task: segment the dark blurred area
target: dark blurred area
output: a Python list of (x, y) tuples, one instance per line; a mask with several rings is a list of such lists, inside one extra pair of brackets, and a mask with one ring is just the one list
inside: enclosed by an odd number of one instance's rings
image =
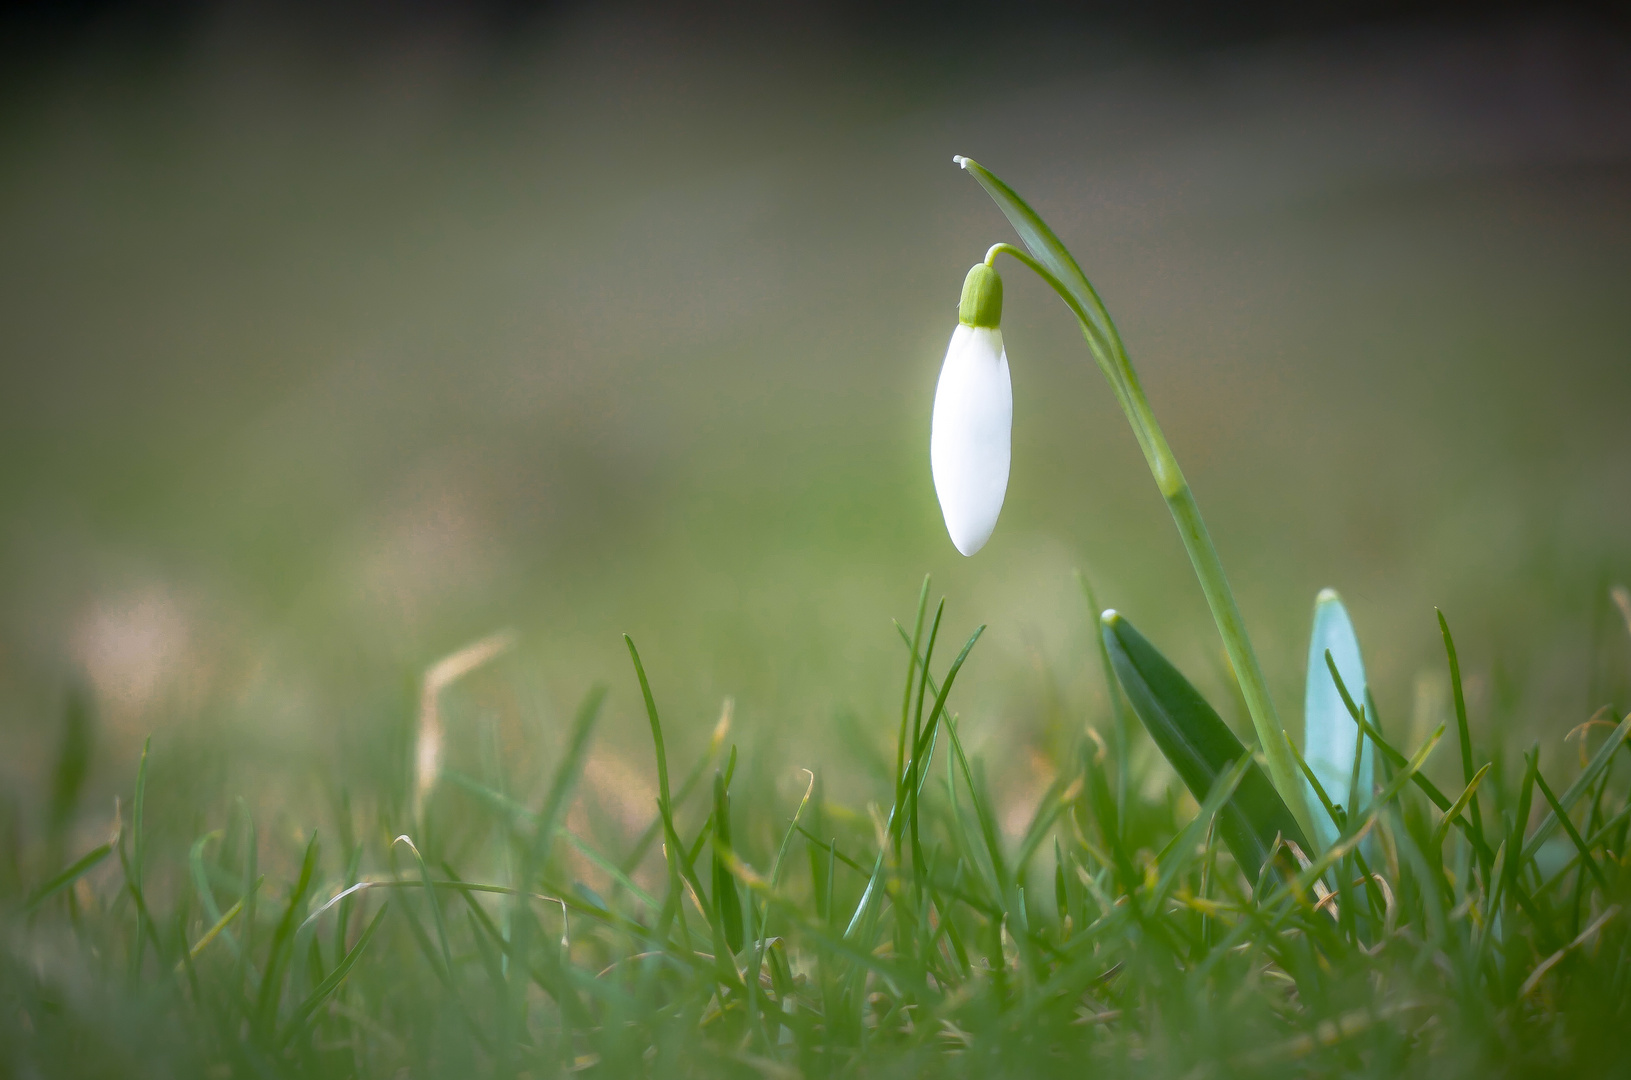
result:
[(1149, 51), (1185, 51), (1337, 33), (1392, 31), (1406, 25), (1454, 28), (1536, 18), (1582, 21), (1610, 34), (1625, 32), (1626, 6), (1597, 0), (1555, 4), (1530, 0), (1354, 0), (1317, 4), (1278, 0), (1232, 3), (1160, 0), (1131, 4), (1086, 0), (1026, 0), (998, 5), (976, 0), (871, 3), (854, 0), (805, 0), (779, 4), (673, 2), (584, 3), (562, 0), (446, 0), (255, 3), (196, 0), (75, 0), (71, 2), (20, 0), (1, 15), (13, 55), (75, 49), (89, 42), (171, 49), (214, 21), (246, 18), (326, 50), (358, 49), (396, 35), (457, 34), (474, 44), (498, 48), (588, 12), (613, 10), (713, 34), (819, 31), (894, 52), (973, 56), (995, 42), (1017, 42), (1035, 48), (1063, 36), (1066, 50), (1090, 41)]
[(11, 6), (0, 51), (0, 773), (22, 819), (58, 822), (52, 764), (71, 737), (88, 806), (120, 787), (145, 733), (189, 761), (205, 802), (250, 788), (288, 804), (343, 777), (357, 789), (405, 784), (418, 681), (437, 659), (508, 628), (517, 646), (450, 690), (449, 754), (467, 753), (483, 723), (548, 742), (592, 679), (610, 682), (612, 721), (590, 778), (628, 792), (651, 770), (620, 632), (638, 639), (682, 746), (700, 746), (729, 695), (751, 761), (832, 763), (836, 796), (867, 784), (867, 739), (884, 748), (902, 659), (889, 619), (907, 619), (924, 571), (948, 597), (948, 634), (992, 625), (958, 689), (970, 735), (1002, 750), (1005, 785), (1034, 788), (1060, 730), (1102, 713), (1078, 566), (1238, 720), (1217, 640), (1169, 518), (1067, 314), (1039, 283), (1010, 272), (1005, 330), (1016, 383), (1015, 466), (1004, 517), (988, 550), (963, 561), (946, 541), (927, 476), (928, 403), (965, 268), (1010, 230), (950, 156), (970, 153), (1026, 194), (1072, 246), (1114, 313), (1208, 518), (1288, 721), (1295, 728), (1312, 597), (1335, 585), (1354, 611), (1382, 716), (1405, 732), (1427, 729), (1449, 706), (1433, 606), (1456, 625), (1481, 730), (1558, 739), (1602, 704), (1631, 708), (1630, 642), (1607, 588), (1631, 577), (1631, 364), (1631, 60), (1622, 13), (1610, 4), (532, 4), (150, 5), (108, 2)]

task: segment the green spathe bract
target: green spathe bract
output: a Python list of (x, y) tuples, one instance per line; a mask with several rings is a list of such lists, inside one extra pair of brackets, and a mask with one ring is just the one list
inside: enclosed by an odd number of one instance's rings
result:
[[(1352, 698), (1359, 703), (1368, 701), (1365, 674), (1357, 638), (1345, 607), (1335, 590), (1324, 589), (1316, 601), (1309, 652), (1304, 704), (1304, 758), (1331, 801), (1343, 805), (1351, 821), (1369, 805), (1374, 783), (1373, 747), (1365, 741), (1355, 774), (1355, 751), (1359, 743), (1359, 730), (1338, 690), (1325, 659), (1328, 652)], [(1310, 782), (1304, 780), (1305, 799), (1321, 849), (1334, 844), (1340, 834)]]
[(963, 324), (978, 328), (998, 328), (1001, 322), (1003, 295), (1001, 277), (993, 267), (983, 262), (974, 265), (966, 276), (959, 307), (959, 321)]
[[(1111, 609), (1101, 616), (1101, 632), (1119, 682), (1152, 739), (1198, 801), (1202, 801), (1248, 751), (1201, 695), (1167, 659), (1124, 618)], [(1248, 877), (1255, 881), (1264, 862), (1274, 853), (1278, 837), (1296, 843), (1307, 854), (1308, 845), (1301, 828), (1262, 770), (1253, 762), (1217, 817), (1218, 831)]]

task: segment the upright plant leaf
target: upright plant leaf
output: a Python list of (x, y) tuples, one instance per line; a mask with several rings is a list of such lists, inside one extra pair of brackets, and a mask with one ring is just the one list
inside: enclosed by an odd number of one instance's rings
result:
[(64, 714), (63, 732), (51, 792), (48, 823), (53, 837), (60, 837), (70, 820), (77, 805), (88, 770), (93, 746), (94, 724), (88, 695), (82, 687), (76, 685), (70, 688)]
[(28, 897), (21, 910), (25, 913), (31, 913), (52, 896), (69, 886), (109, 855), (113, 850), (113, 844), (109, 842), (99, 846), (77, 860), (70, 866), (32, 892)]
[[(1365, 675), (1356, 633), (1339, 595), (1333, 589), (1323, 589), (1316, 598), (1305, 689), (1304, 758), (1332, 802), (1342, 803), (1351, 822), (1370, 804), (1374, 781), (1373, 747), (1366, 740), (1358, 761), (1357, 783), (1354, 783), (1355, 752), (1360, 730), (1348, 710), (1324, 659), (1328, 650), (1354, 701), (1367, 701)], [(1304, 780), (1304, 794), (1321, 850), (1337, 842), (1338, 832), (1310, 783)]]
[(733, 953), (741, 951), (743, 944), (743, 916), (737, 887), (723, 853), (730, 849), (730, 814), (728, 790), (723, 773), (716, 772), (714, 782), (713, 844), (714, 848), (713, 869), (714, 902), (719, 914), (725, 938)]
[[(1590, 789), (1604, 769), (1610, 764), (1619, 748), (1631, 734), (1631, 714), (1628, 714), (1599, 749), (1582, 772), (1556, 801), (1565, 815)], [(1531, 859), (1559, 827), (1560, 819), (1555, 810), (1547, 816), (1523, 844), (1520, 863)], [(1525, 813), (1517, 820), (1527, 822), (1527, 799), (1524, 806)]]
[[(1217, 782), (1241, 759), (1246, 749), (1207, 702), (1176, 668), (1124, 618), (1111, 609), (1101, 616), (1102, 636), (1117, 676), (1135, 711), (1153, 740), (1197, 800), (1204, 803)], [(1218, 831), (1248, 877), (1253, 880), (1273, 851), (1276, 837), (1283, 837), (1309, 852), (1308, 839), (1260, 766), (1253, 762), (1216, 818)]]

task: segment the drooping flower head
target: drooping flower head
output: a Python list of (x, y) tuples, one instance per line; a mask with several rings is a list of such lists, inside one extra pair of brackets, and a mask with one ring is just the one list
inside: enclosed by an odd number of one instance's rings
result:
[(993, 530), (1003, 503), (1009, 474), (1012, 404), (1009, 370), (1001, 334), (1002, 282), (996, 271), (983, 262), (972, 267), (966, 278), (959, 310), (959, 323), (951, 338), (937, 385), (931, 427), (931, 466), (935, 487), (950, 537), (961, 554), (969, 557), (985, 545)]

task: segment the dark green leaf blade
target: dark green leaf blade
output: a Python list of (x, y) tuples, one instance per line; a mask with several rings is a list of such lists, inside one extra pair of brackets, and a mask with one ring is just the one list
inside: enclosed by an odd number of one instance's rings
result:
[(49, 828), (53, 836), (61, 837), (79, 803), (80, 794), (90, 767), (94, 738), (94, 719), (88, 694), (82, 686), (76, 684), (70, 687), (64, 714), (63, 732), (51, 792), (49, 807)]
[[(1166, 658), (1124, 618), (1112, 610), (1100, 617), (1103, 639), (1120, 683), (1150, 736), (1197, 800), (1203, 803), (1216, 784), (1244, 755), (1245, 747), (1200, 694)], [(1272, 854), (1277, 835), (1297, 844), (1305, 854), (1310, 853), (1308, 841), (1261, 767), (1253, 762), (1217, 818), (1219, 833), (1249, 878), (1255, 878), (1260, 867)]]
[(70, 885), (109, 855), (113, 849), (113, 844), (109, 841), (92, 850), (30, 894), (21, 909), (24, 914), (32, 913), (48, 899)]
[[(1564, 814), (1568, 813), (1607, 767), (1620, 747), (1631, 735), (1631, 714), (1627, 714), (1609, 738), (1598, 750), (1583, 771), (1558, 799), (1558, 803)], [(1525, 842), (1522, 848), (1520, 863), (1534, 858), (1543, 843), (1558, 829), (1560, 822), (1559, 815), (1554, 811), (1547, 816)]]
[(743, 945), (743, 914), (737, 888), (723, 855), (730, 847), (730, 811), (728, 791), (723, 773), (716, 772), (714, 780), (714, 802), (713, 833), (714, 849), (713, 870), (714, 902), (719, 914), (726, 942), (733, 953), (740, 952)]

